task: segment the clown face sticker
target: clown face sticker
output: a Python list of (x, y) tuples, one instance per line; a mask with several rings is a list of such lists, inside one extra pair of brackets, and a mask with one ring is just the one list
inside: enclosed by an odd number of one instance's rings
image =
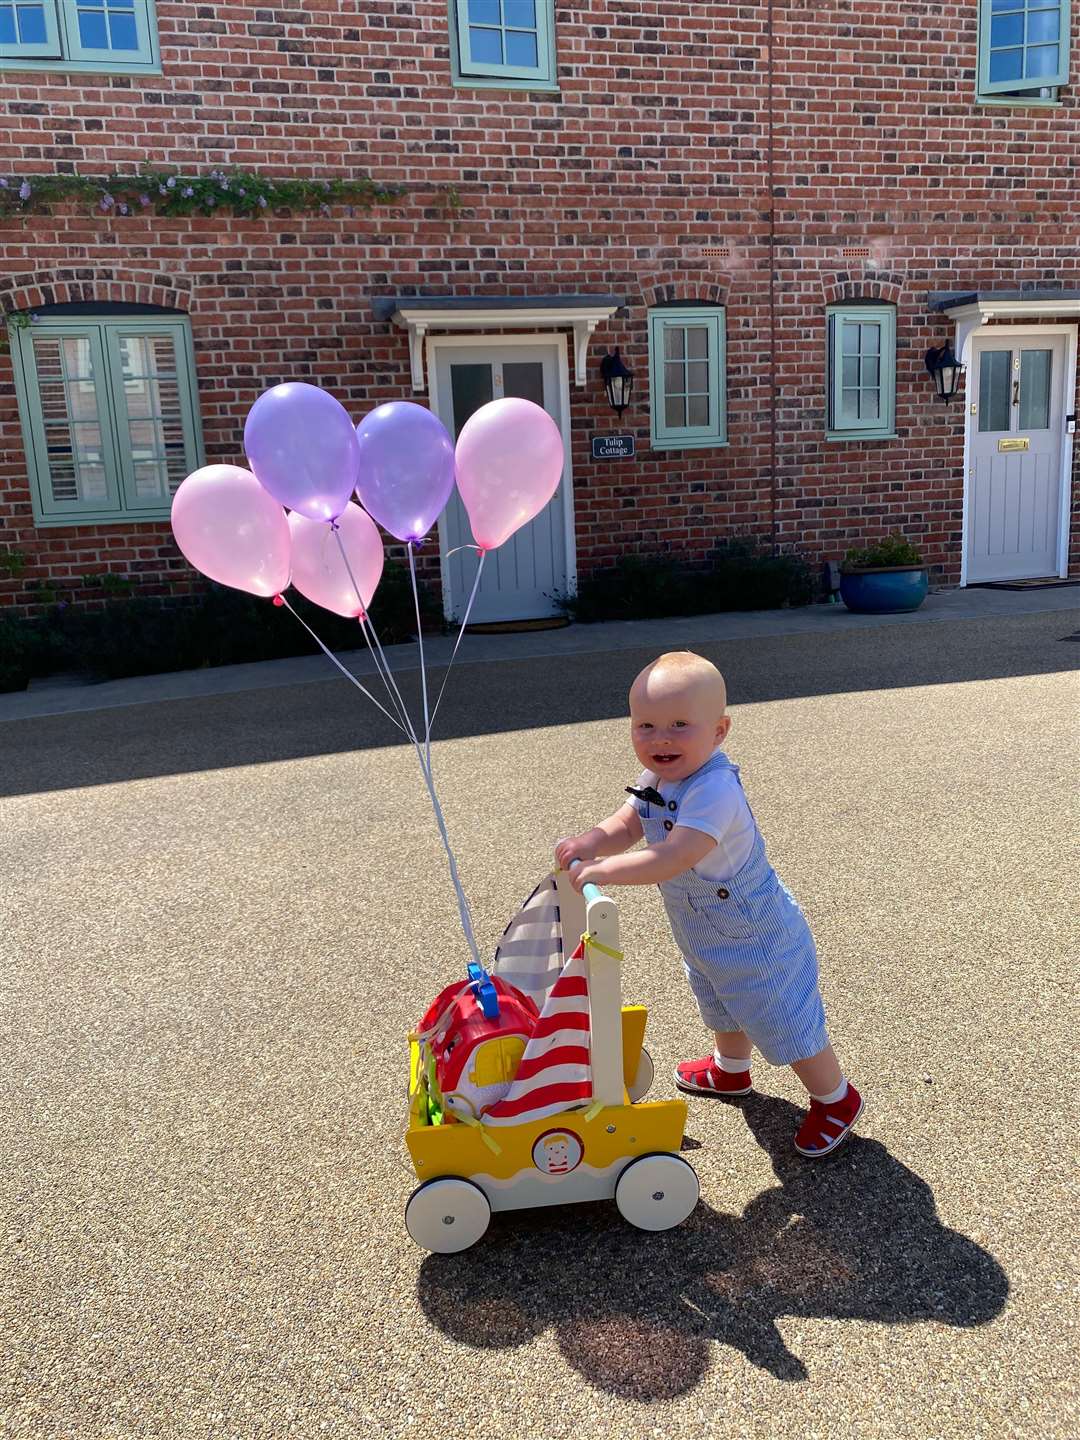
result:
[(533, 1147), (532, 1154), (533, 1164), (542, 1172), (549, 1175), (561, 1175), (570, 1173), (580, 1164), (583, 1157), (583, 1147), (579, 1138), (571, 1132), (563, 1130), (551, 1130), (539, 1136)]

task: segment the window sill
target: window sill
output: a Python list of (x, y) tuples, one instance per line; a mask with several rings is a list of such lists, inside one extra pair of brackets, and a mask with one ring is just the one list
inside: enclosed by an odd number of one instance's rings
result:
[(455, 88), (462, 89), (508, 90), (559, 95), (561, 91), (558, 84), (548, 80), (532, 79), (517, 77), (477, 76), (453, 74), (452, 83)]
[(1009, 108), (1029, 108), (1050, 109), (1063, 108), (1064, 102), (1060, 99), (1050, 99), (984, 95), (976, 95), (976, 104), (981, 105)]
[(131, 512), (96, 512), (61, 515), (43, 515), (35, 509), (34, 520), (35, 529), (70, 528), (103, 525), (129, 525), (143, 523), (161, 523), (170, 520), (171, 506), (160, 509), (142, 510)]
[(163, 70), (160, 62), (119, 63), (115, 64), (93, 61), (70, 61), (58, 58), (34, 59), (3, 57), (0, 61), (0, 70), (11, 71), (64, 73), (75, 74), (130, 75), (163, 75)]
[(824, 438), (828, 442), (861, 443), (892, 441), (899, 438), (895, 431), (879, 432), (835, 432), (827, 431)]
[(650, 448), (654, 450), (670, 450), (720, 448), (726, 448), (730, 442), (725, 438), (711, 436), (702, 438), (675, 438), (671, 439), (650, 437)]

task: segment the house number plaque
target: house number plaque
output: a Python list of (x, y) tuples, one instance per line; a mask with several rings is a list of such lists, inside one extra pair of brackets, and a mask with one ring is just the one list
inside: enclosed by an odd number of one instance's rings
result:
[(999, 439), (997, 448), (999, 452), (1028, 451), (1030, 446), (1030, 440), (1027, 436), (1022, 438), (1007, 438)]

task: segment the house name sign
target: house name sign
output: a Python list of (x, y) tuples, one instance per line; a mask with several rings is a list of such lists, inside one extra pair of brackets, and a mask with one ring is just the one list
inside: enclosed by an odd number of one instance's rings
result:
[(633, 434), (615, 434), (592, 437), (592, 459), (612, 459), (631, 458), (635, 456), (635, 438)]

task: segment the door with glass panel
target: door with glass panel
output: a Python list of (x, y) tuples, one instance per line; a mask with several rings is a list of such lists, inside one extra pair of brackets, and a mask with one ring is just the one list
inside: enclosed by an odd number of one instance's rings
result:
[[(561, 427), (563, 400), (556, 343), (515, 345), (483, 344), (460, 346), (433, 341), (432, 405), (455, 439), (467, 419), (482, 405), (505, 396), (525, 398), (543, 407)], [(565, 480), (542, 513), (486, 557), (480, 586), (469, 622), (492, 622), (548, 617), (558, 612), (553, 597), (567, 589), (566, 488)], [(467, 516), (455, 489), (439, 529), (448, 585), (444, 599), (449, 617), (461, 619), (478, 569), (476, 550), (467, 548), (473, 541)]]
[(971, 583), (1057, 575), (1061, 500), (1066, 336), (1005, 335), (1000, 339), (974, 339), (968, 378), (970, 441), (969, 445), (967, 582)]

